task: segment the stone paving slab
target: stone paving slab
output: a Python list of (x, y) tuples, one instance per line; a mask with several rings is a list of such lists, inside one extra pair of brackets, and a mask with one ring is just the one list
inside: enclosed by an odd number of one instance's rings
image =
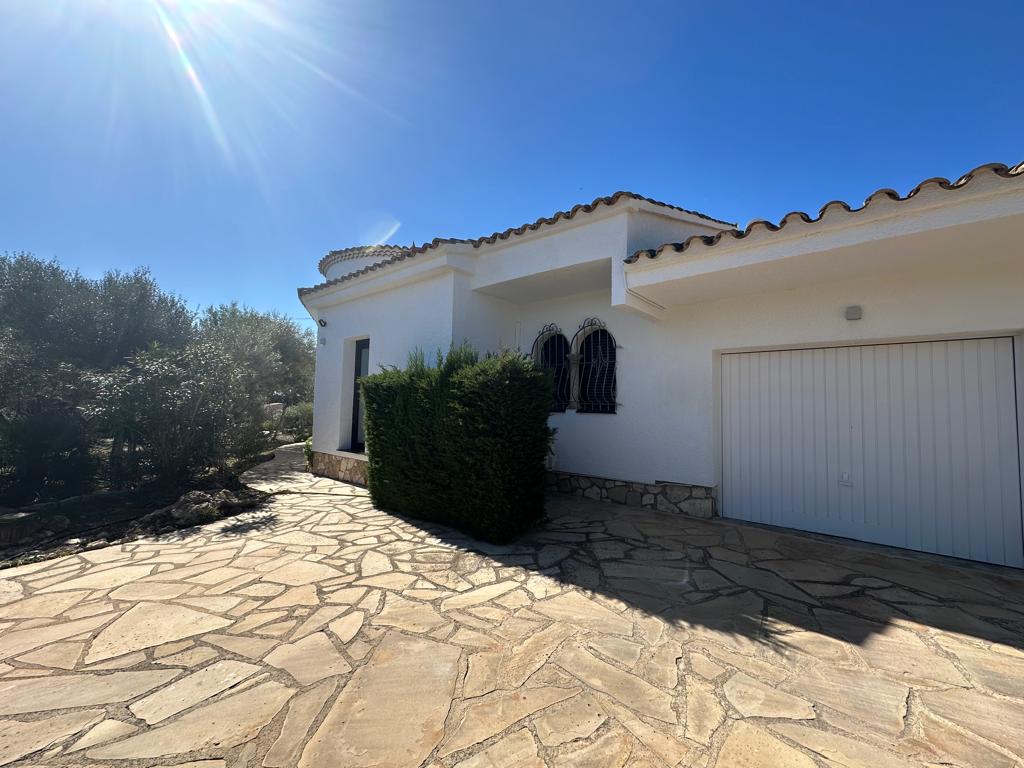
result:
[(565, 497), (550, 499), (548, 525), (512, 546), (487, 545), (441, 527), (416, 524), (374, 509), (364, 489), (308, 475), (298, 445), (246, 474), (246, 482), (276, 494), (266, 507), (209, 526), (0, 571), (0, 764), (110, 768), (326, 768), (349, 766), (412, 768), (750, 766), (906, 768), (910, 766), (1020, 767), (1024, 756), (1024, 573), (879, 548)]

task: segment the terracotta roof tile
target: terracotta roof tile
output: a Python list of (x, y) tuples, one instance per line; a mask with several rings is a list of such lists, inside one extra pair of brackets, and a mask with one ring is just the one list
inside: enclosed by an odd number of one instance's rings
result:
[(298, 296), (302, 297), (370, 273), (446, 244), (466, 244), (476, 248), (501, 241), (555, 224), (563, 220), (571, 220), (581, 213), (589, 213), (603, 206), (612, 206), (624, 199), (636, 200), (699, 217), (715, 224), (734, 228), (734, 223), (718, 220), (699, 212), (686, 209), (626, 191), (618, 191), (611, 195), (597, 198), (590, 203), (577, 205), (568, 210), (557, 212), (551, 216), (475, 239), (437, 238), (417, 246), (358, 246), (328, 253), (319, 263), (319, 268), (322, 273), (330, 266), (342, 260), (360, 258), (380, 249), (383, 259), (379, 262), (308, 288), (298, 288)]
[(683, 208), (627, 191), (618, 191), (611, 195), (597, 198), (588, 204), (579, 204), (566, 211), (560, 211), (549, 217), (543, 217), (531, 223), (511, 228), (483, 237), (468, 241), (476, 247), (485, 244), (489, 244), (531, 231), (535, 231), (546, 225), (552, 225), (560, 221), (573, 219), (578, 213), (589, 213), (602, 206), (611, 206), (623, 199), (630, 199), (649, 203), (661, 207), (693, 215), (715, 224), (735, 227), (734, 223), (718, 220), (699, 212)]
[(318, 270), (326, 276), (326, 270), (335, 264), (343, 261), (359, 259), (372, 256), (384, 260), (391, 258), (407, 250), (406, 246), (390, 245), (368, 245), (366, 246), (358, 246), (332, 251), (323, 257), (318, 264)]
[(681, 253), (689, 249), (701, 246), (710, 248), (727, 239), (741, 240), (758, 231), (779, 232), (794, 220), (809, 224), (820, 222), (831, 209), (838, 208), (851, 213), (858, 213), (870, 207), (875, 200), (882, 198), (898, 202), (909, 200), (916, 196), (928, 185), (935, 185), (944, 190), (956, 190), (964, 187), (982, 173), (990, 172), (1002, 178), (1011, 178), (1024, 174), (1024, 162), (1012, 167), (996, 163), (980, 165), (952, 182), (945, 178), (935, 177), (922, 181), (903, 197), (890, 188), (879, 189), (869, 195), (861, 206), (855, 208), (843, 201), (831, 201), (825, 204), (814, 217), (803, 211), (793, 211), (784, 215), (778, 224), (763, 220), (754, 220), (742, 230), (735, 228), (721, 231), (713, 235), (695, 235), (682, 242), (665, 244), (655, 249), (639, 250), (626, 258), (625, 263), (635, 263), (642, 257), (654, 259), (667, 252)]

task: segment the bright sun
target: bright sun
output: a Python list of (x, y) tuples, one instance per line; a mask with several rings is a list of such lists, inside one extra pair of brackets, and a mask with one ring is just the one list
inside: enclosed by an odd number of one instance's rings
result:
[[(350, 4), (341, 0), (86, 0), (95, 17), (107, 17), (132, 36), (147, 38), (145, 57), (153, 64), (162, 58), (170, 62), (181, 83), (186, 85), (209, 133), (227, 162), (256, 162), (259, 156), (258, 137), (273, 122), (293, 123), (296, 114), (295, 101), (313, 90), (313, 84), (326, 84), (348, 96), (366, 101), (360, 92), (338, 73), (350, 70), (343, 32), (351, 25)], [(235, 108), (244, 94), (248, 105), (259, 104), (257, 111)], [(55, 7), (68, 9), (82, 0), (55, 0)], [(332, 23), (332, 34), (326, 34), (322, 26), (327, 19)], [(185, 101), (178, 112), (191, 111)]]
[[(293, 58), (292, 48), (298, 44), (309, 43), (306, 33), (285, 14), (289, 4), (286, 0), (145, 0), (155, 14), (185, 77), (193, 90), (210, 133), (227, 159), (233, 162), (235, 149), (227, 134), (205, 80), (205, 72), (216, 72), (219, 76), (229, 71), (237, 79), (252, 78), (247, 57), (254, 47), (253, 42), (271, 42), (275, 49)], [(296, 10), (303, 4), (303, 0), (292, 0), (290, 7)]]
[[(298, 152), (323, 124), (307, 117), (329, 108), (332, 113), (357, 116), (365, 109), (400, 120), (364, 92), (379, 94), (382, 72), (379, 43), (388, 22), (383, 6), (351, 0), (0, 0), (0, 34), (21, 43), (24, 52), (10, 58), (18, 66), (0, 68), (0, 82), (18, 83), (18, 77), (46, 78), (48, 87), (29, 94), (27, 106), (74, 121), (86, 110), (98, 125), (96, 155), (111, 158), (132, 151), (134, 138), (143, 135), (147, 126), (158, 125), (167, 137), (168, 166), (196, 157), (219, 159), (238, 177), (250, 182), (268, 199), (274, 197), (282, 143)], [(33, 48), (44, 44), (53, 54), (31, 65)], [(202, 165), (175, 169), (175, 173), (203, 172)], [(198, 147), (215, 150), (212, 154), (192, 153)]]

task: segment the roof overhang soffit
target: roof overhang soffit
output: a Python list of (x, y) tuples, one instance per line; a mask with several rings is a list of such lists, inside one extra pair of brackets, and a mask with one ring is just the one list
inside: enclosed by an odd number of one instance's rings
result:
[(879, 240), (1003, 218), (1024, 213), (1024, 184), (1014, 188), (990, 189), (976, 194), (917, 201), (909, 206), (906, 202), (878, 205), (872, 215), (838, 209), (819, 222), (791, 224), (784, 233), (768, 233), (756, 239), (723, 241), (713, 247), (705, 247), (679, 253), (665, 252), (656, 259), (642, 258), (624, 265), (627, 284), (634, 288), (672, 278), (739, 267), (811, 253), (834, 250)]

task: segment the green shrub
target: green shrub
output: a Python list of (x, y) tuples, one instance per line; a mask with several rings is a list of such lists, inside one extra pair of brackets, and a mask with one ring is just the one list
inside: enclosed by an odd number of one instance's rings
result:
[(91, 436), (87, 424), (77, 410), (62, 401), (39, 400), (31, 403), (23, 412), (0, 418), (0, 506), (28, 504), (79, 495), (92, 489), (95, 463), (90, 453)]
[[(210, 308), (198, 315), (180, 298), (161, 289), (146, 270), (107, 273), (98, 280), (25, 253), (0, 253), (0, 506), (83, 493), (100, 478), (98, 455), (101, 445), (108, 458), (102, 473), (112, 487), (119, 488), (154, 479), (185, 485), (211, 468), (228, 468), (231, 459), (245, 459), (266, 450), (269, 432), (277, 428), (276, 420), (265, 428), (262, 404), (279, 401), (300, 403), (311, 398), (315, 356), (315, 338), (311, 330), (276, 312), (261, 312), (233, 303)], [(95, 417), (85, 423), (82, 413)]]
[[(151, 475), (165, 484), (172, 485), (209, 469), (224, 467), (229, 459), (250, 457), (266, 449), (266, 439), (261, 428), (262, 406), (246, 396), (243, 376), (231, 358), (216, 346), (197, 342), (179, 350), (155, 347), (131, 358), (129, 365), (91, 377), (96, 392), (90, 412), (114, 440), (112, 465), (128, 464), (119, 470), (132, 480)], [(120, 452), (126, 449), (130, 458), (125, 462)]]
[(310, 401), (288, 406), (282, 413), (280, 429), (291, 436), (297, 441), (301, 441), (312, 435), (313, 421), (313, 405)]
[(552, 436), (547, 422), (552, 396), (551, 378), (526, 357), (508, 352), (481, 360), (467, 347), (453, 348), (445, 358), (439, 355), (437, 365), (428, 367), (421, 352), (411, 356), (407, 370), (387, 370), (360, 380), (365, 407), (370, 495), (377, 506), (413, 517), (448, 524), (486, 541), (503, 542), (512, 539), (543, 517), (545, 463)]

